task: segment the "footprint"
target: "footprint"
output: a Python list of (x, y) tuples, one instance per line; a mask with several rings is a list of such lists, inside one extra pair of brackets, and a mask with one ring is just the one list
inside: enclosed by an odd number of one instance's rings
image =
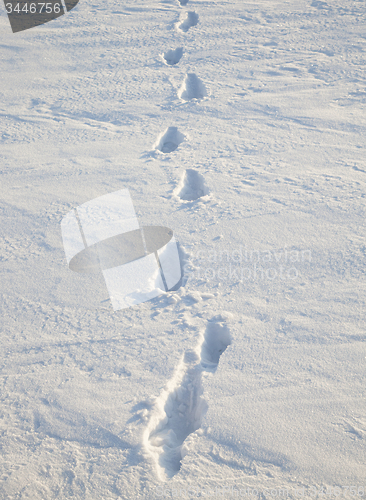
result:
[(220, 323), (210, 322), (207, 326), (201, 350), (201, 364), (205, 371), (215, 372), (218, 366), (219, 360), (221, 355), (231, 343), (231, 338), (229, 330), (227, 326)]
[(183, 444), (187, 437), (201, 427), (203, 418), (208, 408), (207, 404), (203, 398), (202, 376), (203, 372), (215, 372), (221, 355), (231, 343), (231, 336), (228, 328), (225, 323), (209, 322), (205, 332), (202, 336), (196, 349), (186, 351), (171, 381), (156, 402), (155, 413), (151, 417), (144, 436), (145, 446), (154, 458), (159, 472), (162, 478), (171, 478), (180, 470), (183, 453)]
[(187, 169), (181, 179), (174, 193), (177, 196), (182, 200), (187, 201), (193, 201), (210, 194), (209, 189), (206, 184), (203, 176), (198, 172), (192, 169)]
[(174, 50), (171, 49), (166, 52), (163, 54), (163, 58), (166, 64), (172, 66), (177, 64), (180, 60), (183, 54), (183, 49), (184, 48), (180, 47)]
[(177, 127), (168, 127), (158, 138), (156, 142), (153, 147), (154, 148), (165, 154), (170, 153), (176, 150), (180, 144), (184, 141), (185, 137), (181, 132), (179, 132)]
[(184, 82), (178, 92), (178, 97), (183, 100), (187, 101), (193, 99), (200, 99), (206, 96), (207, 92), (205, 87), (202, 81), (193, 73), (188, 73), (185, 78)]
[(181, 31), (186, 32), (192, 27), (196, 26), (198, 24), (198, 20), (199, 18), (198, 14), (193, 11), (189, 11), (187, 12), (186, 13), (186, 17), (180, 22), (179, 22), (177, 26)]
[(180, 5), (180, 6), (184, 6), (187, 5), (189, 0), (178, 0), (178, 1)]

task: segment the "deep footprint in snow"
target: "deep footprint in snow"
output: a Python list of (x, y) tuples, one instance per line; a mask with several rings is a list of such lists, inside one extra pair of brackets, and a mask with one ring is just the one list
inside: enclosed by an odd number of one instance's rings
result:
[(198, 24), (198, 20), (199, 18), (198, 14), (193, 11), (190, 11), (186, 13), (186, 15), (185, 19), (184, 19), (178, 23), (178, 27), (181, 31), (186, 32), (192, 27), (196, 26)]
[(177, 196), (182, 200), (187, 201), (193, 201), (210, 194), (209, 189), (206, 184), (204, 178), (200, 173), (195, 170), (191, 169), (187, 169), (185, 172), (174, 193)]
[(219, 323), (212, 322), (207, 325), (201, 349), (201, 364), (204, 370), (207, 371), (215, 372), (218, 366), (219, 360), (221, 355), (231, 343), (231, 338), (229, 330), (226, 325)]
[(156, 409), (161, 411), (158, 419), (153, 415), (148, 425), (145, 436), (145, 445), (155, 459), (160, 473), (168, 477), (173, 477), (180, 469), (183, 456), (182, 451), (183, 444), (187, 437), (201, 427), (202, 420), (207, 410), (207, 404), (203, 398), (202, 376), (203, 372), (216, 372), (221, 355), (231, 343), (231, 337), (228, 327), (224, 323), (209, 322), (204, 333), (196, 349), (186, 351), (183, 359), (170, 383), (170, 389), (164, 391), (157, 401)]
[(166, 64), (172, 66), (178, 64), (183, 54), (183, 49), (184, 48), (180, 47), (174, 50), (172, 48), (163, 54), (163, 58)]
[(180, 6), (184, 6), (187, 5), (189, 0), (178, 0), (178, 1), (180, 5)]
[(196, 74), (192, 73), (188, 73), (186, 76), (182, 85), (178, 92), (178, 97), (183, 100), (188, 101), (194, 99), (200, 99), (206, 96), (207, 92), (205, 86), (202, 81), (198, 78)]
[(158, 150), (163, 153), (170, 153), (176, 150), (180, 144), (184, 141), (185, 137), (181, 132), (179, 132), (177, 127), (168, 127), (158, 138), (156, 142), (153, 147), (153, 148)]

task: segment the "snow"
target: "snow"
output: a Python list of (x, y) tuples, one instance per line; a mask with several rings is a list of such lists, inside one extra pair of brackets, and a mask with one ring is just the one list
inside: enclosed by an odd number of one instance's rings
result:
[[(1, 60), (0, 64), (1, 282), (0, 499), (32, 499), (237, 498), (322, 498), (321, 487), (331, 492), (326, 498), (360, 498), (366, 485), (365, 326), (365, 101), (365, 1), (261, 0), (151, 0), (80, 2), (71, 12), (40, 27), (12, 34), (4, 6), (0, 10)], [(93, 199), (128, 188), (140, 226), (160, 226), (173, 229), (185, 266), (185, 280), (181, 288), (121, 311), (114, 312), (102, 274), (80, 274), (68, 269), (61, 233), (61, 220), (73, 209)]]

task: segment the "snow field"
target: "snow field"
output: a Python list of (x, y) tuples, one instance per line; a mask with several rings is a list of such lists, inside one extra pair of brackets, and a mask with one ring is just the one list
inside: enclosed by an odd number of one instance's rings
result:
[[(365, 143), (364, 2), (269, 1), (136, 1), (108, 2), (82, 2), (69, 14), (36, 29), (12, 35), (3, 9), (0, 16), (1, 50), (0, 158), (1, 162), (1, 313), (2, 319), (0, 415), (2, 446), (0, 497), (7, 499), (157, 499), (161, 490), (234, 486), (271, 499), (270, 491), (286, 488), (292, 500), (303, 486), (309, 499), (311, 488), (365, 485), (365, 281)], [(66, 267), (59, 226), (65, 213), (84, 202), (122, 188), (129, 188), (141, 225), (163, 225), (173, 229), (194, 273), (179, 291), (114, 315), (101, 277), (77, 275)], [(230, 330), (231, 346), (216, 361), (228, 338), (221, 328), (204, 340), (210, 320), (221, 313), (217, 323)], [(230, 264), (240, 269), (258, 267), (264, 270), (246, 280), (230, 276)], [(274, 259), (289, 252), (310, 251), (311, 259), (301, 263)], [(295, 266), (299, 275), (293, 280), (280, 278), (279, 266)], [(233, 263), (241, 247), (261, 258)], [(279, 271), (275, 279), (267, 279), (267, 269)], [(345, 488), (343, 498), (356, 498)]]

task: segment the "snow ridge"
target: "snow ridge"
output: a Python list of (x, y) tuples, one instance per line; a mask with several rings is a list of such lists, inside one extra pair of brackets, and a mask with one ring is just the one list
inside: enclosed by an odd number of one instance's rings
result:
[(183, 444), (187, 437), (201, 427), (203, 418), (208, 408), (207, 404), (203, 397), (202, 376), (204, 372), (214, 373), (217, 369), (221, 355), (231, 343), (231, 337), (229, 329), (225, 323), (220, 323), (214, 319), (208, 322), (205, 331), (201, 336), (197, 347), (191, 350), (187, 350), (179, 364), (173, 377), (168, 383), (166, 388), (157, 399), (154, 410), (144, 434), (144, 443), (145, 447), (155, 462), (160, 479), (172, 478), (180, 469), (184, 453)]

